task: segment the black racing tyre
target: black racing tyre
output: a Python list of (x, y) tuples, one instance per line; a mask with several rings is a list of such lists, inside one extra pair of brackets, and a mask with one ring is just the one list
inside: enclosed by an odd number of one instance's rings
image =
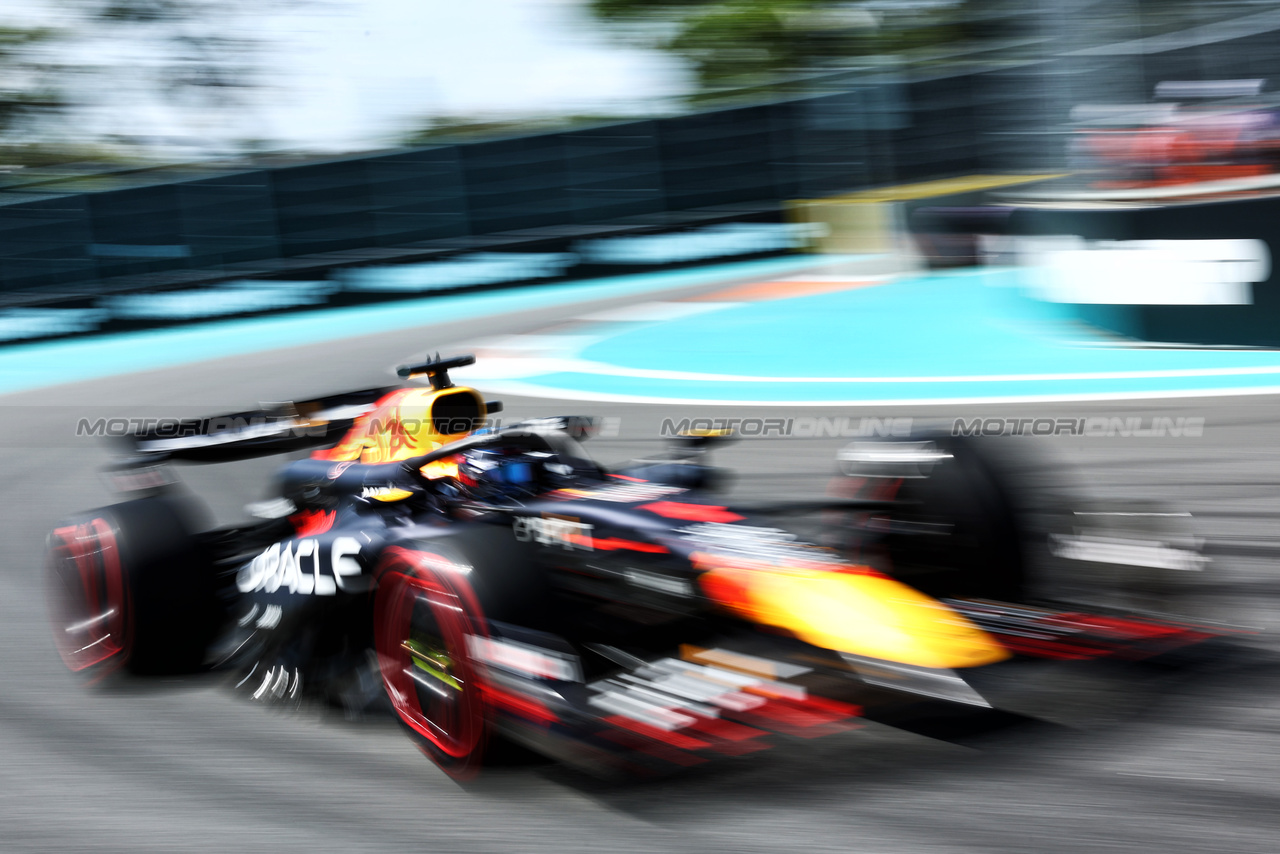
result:
[(151, 496), (78, 515), (59, 524), (48, 537), (45, 568), (48, 604), (58, 651), (69, 669), (95, 680), (121, 670), (144, 675), (191, 673), (201, 669), (205, 651), (216, 627), (213, 566), (195, 538), (194, 515), (185, 503), (165, 496)]
[(387, 548), (381, 561), (374, 605), (375, 646), (382, 678), (395, 714), (420, 749), (449, 775), (461, 780), (474, 776), (481, 768), (492, 729), (492, 719), (472, 655), (473, 637), (487, 637), (486, 620), (466, 573), (441, 554), (413, 548)]
[(1023, 528), (1005, 478), (988, 450), (966, 437), (934, 436), (927, 443), (939, 458), (903, 476), (846, 477), (833, 486), (832, 492), (843, 496), (894, 500), (901, 503), (884, 519), (865, 513), (857, 522), (871, 529), (849, 530), (842, 543), (883, 551), (892, 574), (924, 593), (939, 598), (983, 598), (1022, 602), (1028, 594)]

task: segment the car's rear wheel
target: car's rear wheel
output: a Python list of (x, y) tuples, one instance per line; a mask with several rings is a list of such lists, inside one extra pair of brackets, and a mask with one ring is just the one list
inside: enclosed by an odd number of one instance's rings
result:
[(828, 490), (837, 497), (897, 501), (899, 506), (885, 513), (850, 513), (836, 524), (830, 541), (858, 561), (875, 562), (877, 557), (887, 560), (887, 570), (919, 590), (935, 597), (985, 598), (1020, 602), (1028, 593), (1023, 551), (1025, 535), (1005, 480), (988, 453), (971, 439), (936, 435), (924, 441), (859, 443), (862, 447), (841, 455), (852, 458), (845, 472)]
[(476, 598), (465, 576), (439, 555), (393, 547), (384, 559), (375, 601), (375, 641), (381, 673), (390, 701), (399, 719), (423, 752), (448, 774), (457, 778), (471, 777), (479, 770), (490, 734), (490, 721), (471, 650), (472, 638), (485, 636), (485, 622)]
[(190, 511), (178, 502), (151, 496), (73, 517), (55, 528), (48, 538), (45, 575), (49, 610), (58, 651), (67, 668), (95, 680), (122, 669), (137, 673), (183, 673), (198, 670), (215, 625), (212, 568), (195, 539)]
[(108, 521), (100, 516), (57, 527), (51, 534), (46, 562), (46, 579), (55, 643), (66, 666), (72, 671), (103, 675), (124, 666), (132, 649), (133, 612), (115, 533)]

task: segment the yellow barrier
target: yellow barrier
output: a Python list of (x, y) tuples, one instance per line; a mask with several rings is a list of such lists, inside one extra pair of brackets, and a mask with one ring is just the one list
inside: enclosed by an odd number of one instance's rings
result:
[(897, 209), (899, 202), (966, 194), (1065, 177), (1065, 173), (1026, 175), (973, 175), (857, 191), (832, 197), (794, 200), (787, 203), (787, 215), (790, 222), (825, 226), (816, 230), (805, 250), (825, 254), (881, 254), (895, 251), (904, 228), (897, 221), (900, 215)]

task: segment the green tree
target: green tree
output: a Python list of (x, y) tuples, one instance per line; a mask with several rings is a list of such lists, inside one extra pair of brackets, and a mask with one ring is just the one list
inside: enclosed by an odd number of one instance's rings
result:
[(107, 139), (95, 138), (85, 127), (78, 109), (110, 103), (118, 116), (128, 116), (130, 107), (141, 113), (154, 105), (170, 105), (213, 124), (245, 106), (244, 93), (258, 85), (255, 60), (259, 42), (249, 27), (250, 15), (271, 11), (292, 0), (49, 0), (49, 17), (59, 23), (57, 27), (32, 26), (15, 15), (0, 14), (0, 163), (36, 165), (78, 159), (132, 159), (129, 133)]
[(58, 36), (58, 31), (48, 28), (0, 25), (0, 142), (13, 141), (19, 132), (46, 121), (64, 110), (67, 103), (58, 81), (60, 69), (50, 58), (50, 49)]
[(250, 13), (265, 13), (282, 4), (276, 0), (66, 0), (78, 3), (90, 26), (97, 30), (100, 37), (129, 39), (144, 43), (155, 59), (148, 84), (160, 97), (175, 101), (217, 107), (239, 104), (241, 92), (256, 86), (253, 56), (258, 44), (244, 23)]
[(849, 67), (868, 55), (890, 53), (943, 44), (966, 37), (961, 0), (939, 0), (901, 4), (837, 2), (833, 0), (690, 0), (678, 3), (665, 0), (589, 0), (592, 13), (631, 43), (662, 49), (681, 56), (695, 69), (700, 89), (694, 100), (716, 99), (736, 89), (769, 87), (801, 76)]
[(412, 147), (464, 141), (469, 139), (524, 135), (565, 130), (573, 128), (624, 121), (635, 117), (602, 115), (557, 115), (520, 116), (505, 118), (492, 118), (469, 116), (437, 115), (422, 119), (420, 125), (400, 135), (398, 139), (399, 144)]

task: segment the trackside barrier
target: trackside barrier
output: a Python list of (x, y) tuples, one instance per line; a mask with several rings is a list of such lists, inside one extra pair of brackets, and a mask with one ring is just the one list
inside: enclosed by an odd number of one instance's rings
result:
[(484, 252), (455, 254), (440, 260), (416, 263), (364, 266), (334, 270), (328, 279), (304, 281), (243, 279), (220, 282), (200, 287), (112, 295), (95, 298), (92, 308), (0, 308), (0, 342), (129, 329), (280, 311), (360, 304), (425, 295), (605, 276), (612, 274), (673, 268), (715, 261), (758, 258), (792, 252), (811, 238), (812, 227), (778, 222), (742, 222), (718, 224), (684, 231), (652, 233), (636, 237), (612, 237), (575, 241), (561, 238), (559, 252)]
[[(1023, 175), (975, 175), (871, 189), (819, 199), (793, 200), (786, 205), (789, 221), (810, 226), (813, 237), (807, 247), (809, 251), (832, 254), (888, 253), (901, 250), (914, 211), (924, 203), (945, 200), (953, 203), (976, 202), (985, 192), (1064, 177), (1060, 173)], [(933, 247), (921, 246), (922, 253), (930, 255)]]
[(231, 278), (320, 280), (334, 267), (436, 260), (457, 253), (494, 251), (555, 252), (557, 236), (583, 240), (683, 229), (716, 223), (752, 221), (751, 212), (776, 211), (785, 199), (821, 197), (855, 188), (979, 171), (988, 129), (1007, 128), (1000, 116), (1019, 112), (1027, 98), (1002, 70), (907, 77), (868, 72), (841, 78), (837, 91), (762, 104), (539, 134), (255, 168), (204, 167), (112, 173), (77, 182), (18, 172), (0, 176), (0, 306), (47, 304), (113, 293), (196, 287)]

